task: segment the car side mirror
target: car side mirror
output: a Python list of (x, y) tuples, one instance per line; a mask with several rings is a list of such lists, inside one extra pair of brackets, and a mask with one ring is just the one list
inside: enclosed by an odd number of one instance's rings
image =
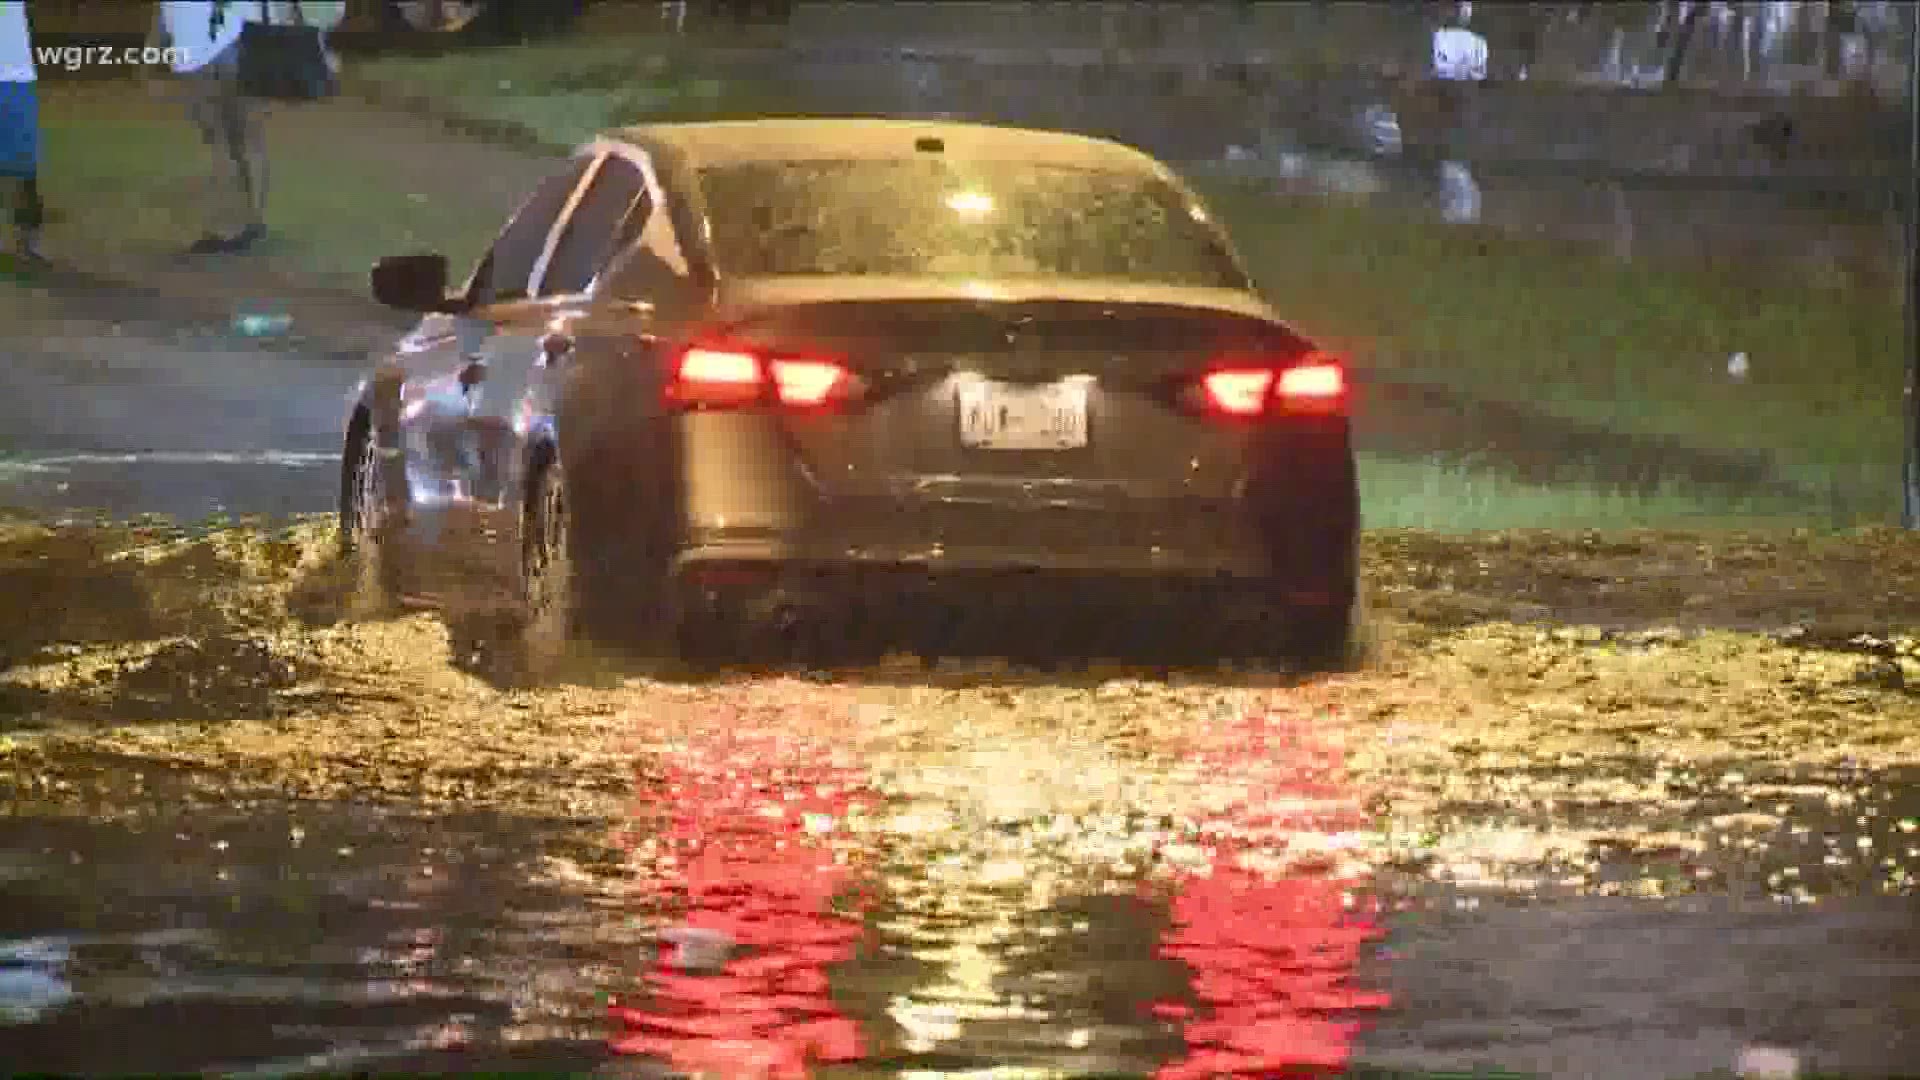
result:
[(369, 273), (373, 297), (381, 304), (402, 311), (427, 314), (434, 313), (458, 314), (467, 308), (464, 298), (448, 296), (448, 264), (445, 256), (435, 253), (391, 256), (379, 260)]

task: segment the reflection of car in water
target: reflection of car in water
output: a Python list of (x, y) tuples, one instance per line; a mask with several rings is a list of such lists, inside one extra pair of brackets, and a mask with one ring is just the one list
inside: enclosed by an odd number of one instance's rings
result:
[(346, 537), (403, 575), (483, 564), (535, 620), (570, 628), (580, 616), (672, 630), (671, 648), (708, 659), (732, 655), (739, 630), (764, 616), (850, 628), (959, 599), (1029, 598), (1057, 585), (1105, 604), (1129, 580), (1201, 600), (1219, 625), (1240, 611), (1279, 630), (1238, 635), (1242, 648), (1342, 650), (1356, 594), (1357, 494), (1344, 366), (1287, 326), (1258, 294), (1219, 227), (1172, 172), (1136, 150), (1084, 136), (959, 124), (852, 119), (649, 126), (621, 131), (580, 152), (529, 196), (466, 283), (450, 296), (439, 256), (391, 258), (374, 271), (377, 296), (425, 318), (365, 382), (347, 423), (341, 513)]
[(1157, 951), (1190, 971), (1191, 989), (1183, 998), (1155, 1003), (1154, 1015), (1180, 1020), (1187, 1053), (1154, 1073), (1165, 1080), (1206, 1080), (1217, 1077), (1345, 1075), (1351, 1066), (1357, 1036), (1392, 1000), (1388, 993), (1360, 985), (1359, 964), (1384, 931), (1377, 921), (1380, 905), (1355, 886), (1371, 876), (1370, 859), (1355, 838), (1368, 819), (1346, 777), (1340, 751), (1313, 720), (1278, 712), (1223, 719), (1205, 742), (1193, 745), (1191, 763), (1200, 774), (1232, 779), (1212, 811), (1186, 824), (1207, 841), (1189, 850), (1200, 858), (1171, 865), (1170, 925)]
[(682, 1075), (808, 1077), (822, 1065), (859, 1061), (868, 1054), (862, 1034), (833, 992), (830, 974), (854, 959), (866, 934), (861, 918), (870, 896), (851, 857), (855, 839), (847, 823), (879, 806), (878, 794), (866, 788), (858, 771), (834, 763), (833, 744), (814, 731), (804, 740), (784, 732), (720, 730), (695, 733), (688, 751), (667, 757), (662, 781), (674, 798), (644, 807), (648, 840), (635, 851), (631, 898), (642, 912), (673, 912), (679, 924), (658, 934), (664, 947), (633, 994), (609, 1002), (610, 1017), (620, 1028), (609, 1043), (616, 1054), (646, 1056)]

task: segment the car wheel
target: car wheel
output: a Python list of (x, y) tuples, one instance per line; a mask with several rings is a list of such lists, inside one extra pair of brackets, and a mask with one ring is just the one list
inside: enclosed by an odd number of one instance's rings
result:
[(339, 543), (343, 558), (355, 573), (355, 596), (364, 604), (383, 604), (397, 594), (392, 578), (392, 561), (388, 556), (388, 538), (393, 525), (387, 472), (379, 452), (379, 437), (369, 417), (362, 413), (351, 422), (343, 450), (338, 512)]
[(351, 424), (342, 452), (341, 486), (338, 502), (339, 540), (343, 553), (355, 553), (376, 545), (384, 514), (384, 487), (378, 466), (377, 443), (370, 423), (362, 413)]
[(564, 470), (556, 459), (538, 468), (530, 488), (523, 520), (522, 567), (523, 604), (526, 628), (530, 642), (548, 647), (564, 644), (575, 633), (578, 607), (577, 574)]

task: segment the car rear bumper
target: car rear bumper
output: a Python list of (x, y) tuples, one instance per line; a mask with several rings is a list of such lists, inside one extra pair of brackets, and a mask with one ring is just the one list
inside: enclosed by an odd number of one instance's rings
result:
[(1266, 560), (1248, 554), (1237, 558), (1172, 554), (1086, 553), (1069, 556), (1016, 554), (988, 549), (911, 550), (896, 548), (825, 553), (764, 538), (713, 540), (683, 550), (672, 563), (672, 576), (684, 595), (778, 597), (800, 605), (854, 603), (887, 607), (896, 601), (977, 604), (1033, 601), (1043, 605), (1187, 599), (1257, 611), (1275, 606), (1323, 606), (1349, 602), (1348, 580), (1337, 566), (1321, 566), (1319, 575), (1275, 576)]
[(1073, 554), (1027, 553), (981, 547), (862, 545), (829, 550), (816, 546), (770, 539), (710, 539), (683, 549), (673, 562), (677, 577), (730, 567), (758, 567), (785, 575), (840, 577), (884, 576), (904, 579), (1036, 574), (1051, 576), (1095, 576), (1263, 580), (1270, 576), (1265, 561), (1254, 553), (1202, 555), (1162, 551), (1091, 551)]
[(1048, 557), (1014, 561), (990, 552), (955, 552), (935, 560), (882, 551), (831, 559), (809, 558), (763, 546), (734, 543), (705, 545), (683, 552), (674, 564), (673, 602), (678, 626), (723, 627), (730, 653), (759, 656), (759, 649), (822, 648), (831, 653), (879, 656), (896, 647), (925, 654), (1014, 656), (1036, 647), (1053, 654), (1206, 658), (1269, 654), (1296, 618), (1350, 608), (1351, 584), (1299, 588), (1233, 567), (1142, 565), (1134, 560)]
[(1225, 584), (1263, 591), (1320, 589), (1350, 575), (1358, 528), (1357, 507), (1338, 493), (1305, 488), (1285, 501), (1181, 498), (1042, 506), (988, 500), (828, 499), (811, 490), (785, 503), (730, 504), (721, 512), (694, 513), (684, 522), (672, 566), (677, 577), (725, 566), (758, 566), (777, 576), (884, 580), (1026, 577), (1130, 579), (1148, 581)]

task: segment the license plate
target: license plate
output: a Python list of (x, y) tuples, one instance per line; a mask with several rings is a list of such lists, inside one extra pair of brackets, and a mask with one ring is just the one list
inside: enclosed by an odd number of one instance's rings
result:
[(1077, 381), (1034, 386), (978, 381), (963, 384), (959, 390), (958, 404), (961, 444), (967, 448), (1009, 450), (1064, 450), (1087, 446), (1087, 395), (1085, 385)]

